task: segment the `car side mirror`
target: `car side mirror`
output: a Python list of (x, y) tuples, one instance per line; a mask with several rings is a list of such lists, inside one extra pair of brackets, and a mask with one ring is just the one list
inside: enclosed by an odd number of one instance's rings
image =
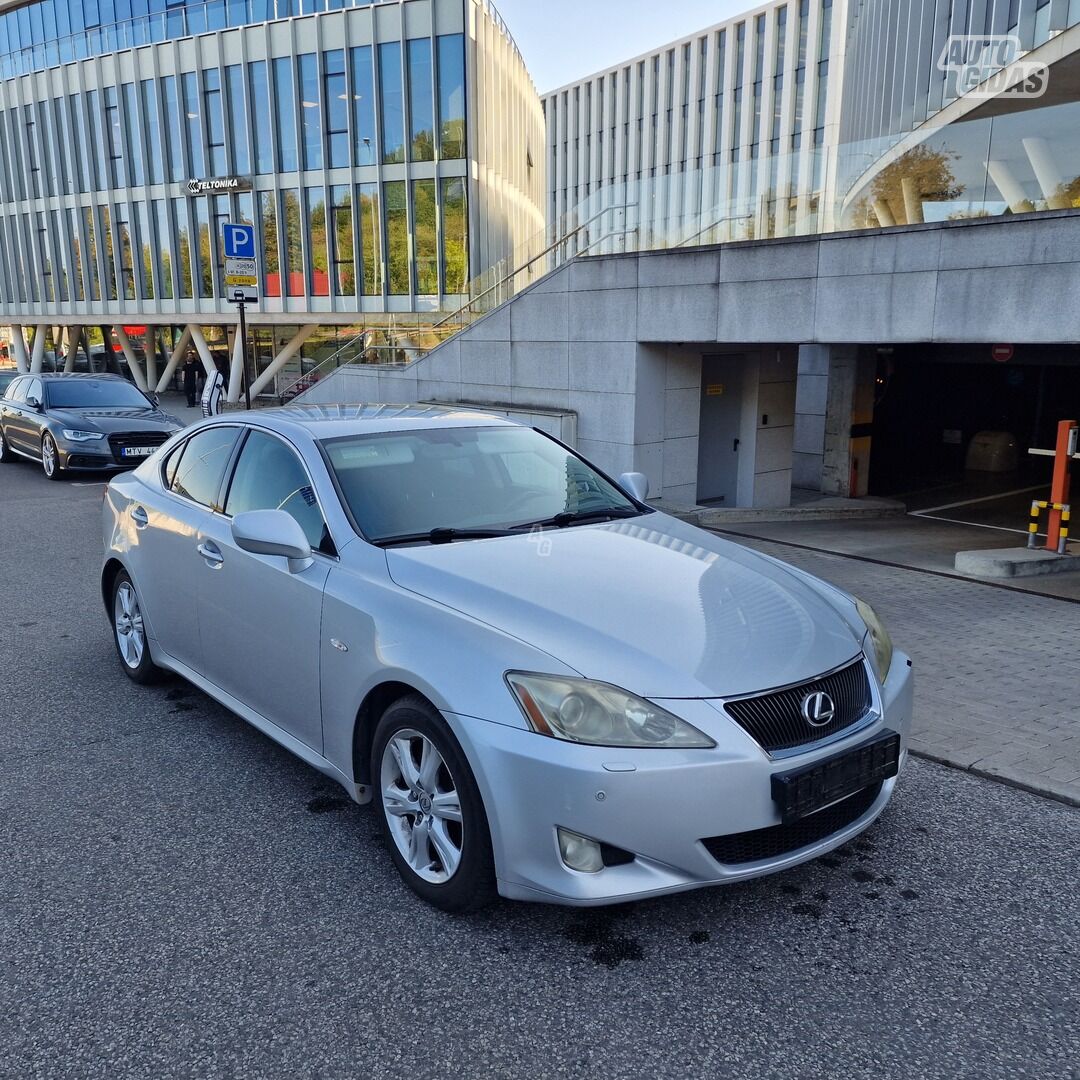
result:
[(160, 400), (160, 395), (155, 392), (149, 392), (147, 396), (153, 405), (156, 407), (160, 406), (161, 398)]
[(619, 478), (619, 482), (622, 488), (641, 503), (647, 500), (649, 489), (648, 478), (641, 472), (629, 472), (622, 474)]
[(27, 397), (26, 402), (27, 406), (38, 412), (42, 412), (44, 411), (42, 402), (37, 397)]
[(292, 516), (283, 510), (257, 510), (238, 514), (232, 519), (231, 530), (233, 540), (239, 548), (250, 553), (282, 557), (288, 560), (290, 571), (296, 574), (310, 565), (312, 554), (311, 547), (302, 528)]

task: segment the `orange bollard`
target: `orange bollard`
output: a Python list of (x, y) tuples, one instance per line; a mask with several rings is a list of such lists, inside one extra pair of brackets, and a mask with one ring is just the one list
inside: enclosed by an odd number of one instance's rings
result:
[[(1069, 500), (1070, 478), (1070, 468), (1073, 454), (1077, 452), (1077, 420), (1059, 421), (1051, 491), (1049, 500), (1050, 504), (1067, 504)], [(1058, 552), (1062, 524), (1062, 511), (1057, 509), (1049, 509), (1046, 550)]]

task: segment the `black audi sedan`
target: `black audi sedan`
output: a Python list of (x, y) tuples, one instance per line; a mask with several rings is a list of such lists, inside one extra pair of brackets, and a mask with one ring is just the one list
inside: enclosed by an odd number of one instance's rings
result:
[(47, 478), (57, 480), (68, 472), (132, 468), (183, 427), (180, 420), (162, 411), (155, 400), (120, 376), (106, 374), (42, 373), (21, 374), (9, 384), (0, 401), (0, 461), (9, 462), (19, 456), (40, 462)]

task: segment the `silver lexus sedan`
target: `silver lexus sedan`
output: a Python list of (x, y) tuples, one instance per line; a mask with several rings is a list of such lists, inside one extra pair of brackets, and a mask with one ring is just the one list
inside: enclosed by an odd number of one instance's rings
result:
[(863, 831), (885, 808), (904, 760), (912, 715), (912, 667), (867, 604), (793, 568), (651, 509), (640, 473), (613, 480), (553, 438), (491, 415), (419, 406), (292, 407), (218, 417), (183, 431), (131, 473), (112, 479), (105, 496), (102, 591), (122, 669), (136, 682), (149, 683), (165, 669), (179, 674), (340, 784), (357, 803), (373, 802), (397, 869), (415, 893), (448, 912), (477, 908), (495, 895), (579, 906), (624, 901), (769, 874), (823, 854)]

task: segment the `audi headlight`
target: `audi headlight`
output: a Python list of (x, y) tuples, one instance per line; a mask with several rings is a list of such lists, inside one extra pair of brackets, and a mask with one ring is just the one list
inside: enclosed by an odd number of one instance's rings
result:
[(64, 439), (73, 442), (81, 442), (98, 441), (105, 437), (103, 433), (68, 429), (62, 429), (61, 433)]
[(713, 740), (686, 722), (653, 704), (611, 685), (586, 680), (511, 672), (505, 676), (531, 728), (538, 733), (562, 740), (599, 746), (622, 747), (709, 748), (715, 746)]
[(870, 605), (856, 597), (856, 604), (858, 612), (866, 625), (870, 641), (872, 645), (879, 677), (883, 683), (888, 675), (892, 660), (893, 652), (893, 647), (890, 635), (879, 618)]

